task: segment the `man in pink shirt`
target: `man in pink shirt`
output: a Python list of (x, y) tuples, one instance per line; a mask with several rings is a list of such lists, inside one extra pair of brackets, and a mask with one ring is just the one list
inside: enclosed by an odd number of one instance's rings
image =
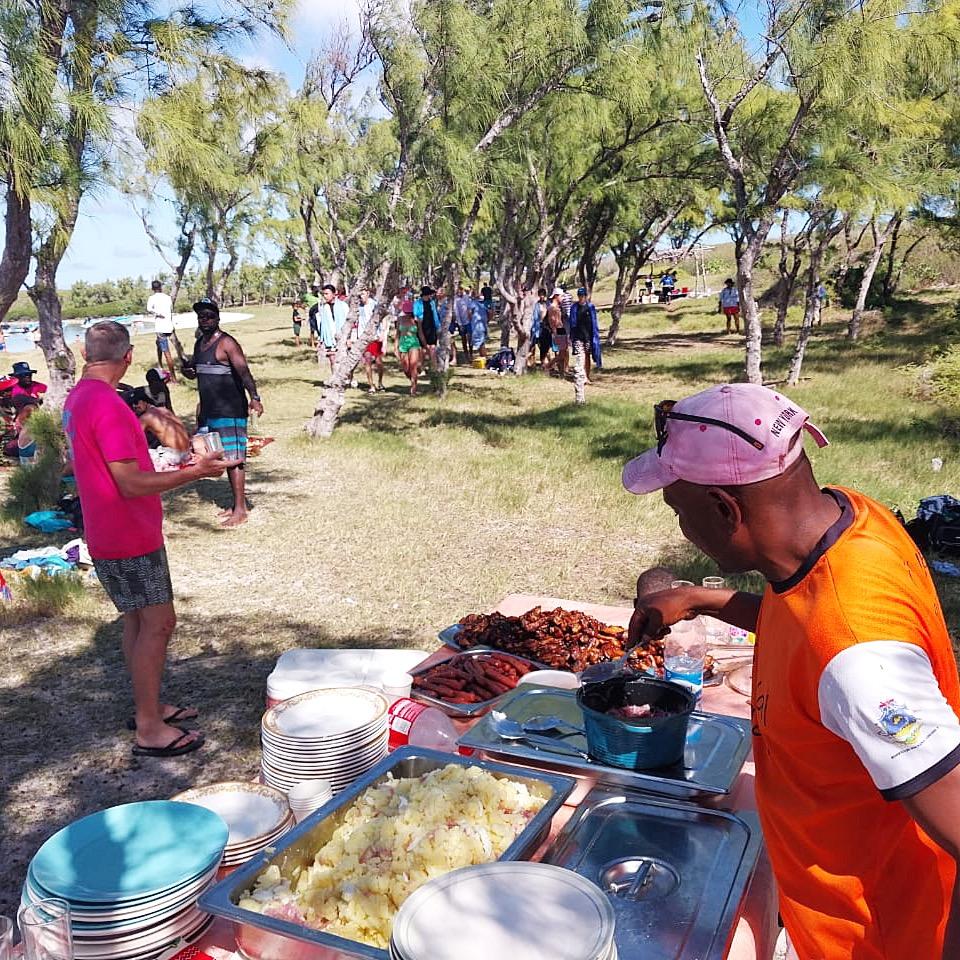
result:
[(85, 339), (83, 375), (67, 398), (63, 412), (63, 424), (69, 443), (82, 508), (87, 543), (99, 580), (123, 616), (123, 650), (134, 689), (136, 738), (133, 753), (150, 756), (177, 756), (197, 749), (204, 742), (201, 733), (177, 726), (175, 722), (195, 719), (196, 711), (160, 703), (160, 692), (167, 647), (176, 623), (172, 591), (163, 538), (160, 494), (202, 478), (219, 476), (236, 462), (225, 461), (220, 453), (206, 457), (180, 471), (155, 473), (141, 424), (116, 391), (130, 364), (133, 350), (127, 329), (113, 321), (103, 321), (88, 328)]

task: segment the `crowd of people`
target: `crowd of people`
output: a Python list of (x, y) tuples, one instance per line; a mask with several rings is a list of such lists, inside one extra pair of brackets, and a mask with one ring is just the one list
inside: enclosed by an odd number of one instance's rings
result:
[[(377, 327), (361, 358), (366, 375), (368, 393), (375, 394), (383, 389), (384, 359), (393, 340), (393, 354), (408, 381), (411, 395), (417, 395), (421, 376), (437, 369), (437, 354), (442, 325), (449, 315), (450, 345), (449, 363), (474, 365), (477, 359), (490, 366), (487, 344), (492, 326), (504, 316), (491, 287), (486, 284), (476, 291), (461, 285), (452, 299), (444, 292), (423, 284), (417, 295), (414, 288), (401, 287), (383, 309), (368, 289), (359, 290), (357, 319), (351, 321), (346, 293), (330, 284), (312, 286), (309, 294), (293, 303), (291, 320), (295, 346), (301, 347), (305, 314), (308, 322), (310, 348), (316, 350), (321, 368), (327, 367), (332, 378), (338, 343), (344, 334), (350, 340), (358, 340), (371, 315), (377, 317)], [(532, 307), (529, 366), (563, 378), (569, 374), (571, 352), (583, 353), (588, 383), (592, 364), (602, 365), (597, 312), (585, 287), (578, 290), (576, 299), (558, 286), (548, 298), (546, 290), (541, 288)]]

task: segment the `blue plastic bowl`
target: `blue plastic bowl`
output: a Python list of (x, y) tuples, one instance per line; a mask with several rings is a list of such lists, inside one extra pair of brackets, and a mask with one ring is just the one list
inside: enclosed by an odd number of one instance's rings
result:
[[(589, 754), (602, 763), (624, 769), (639, 770), (669, 766), (682, 760), (689, 719), (696, 705), (695, 696), (686, 688), (673, 682), (644, 676), (632, 677), (619, 676), (601, 682), (584, 685), (578, 690), (577, 699), (582, 710)], [(667, 717), (631, 721), (612, 716), (607, 711), (619, 707), (646, 704), (670, 711)]]

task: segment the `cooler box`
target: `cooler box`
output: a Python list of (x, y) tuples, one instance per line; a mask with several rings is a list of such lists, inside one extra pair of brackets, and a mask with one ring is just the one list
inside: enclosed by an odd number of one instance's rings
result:
[(302, 693), (323, 687), (338, 687), (379, 684), (392, 673), (409, 671), (429, 655), (423, 650), (393, 649), (294, 649), (281, 655), (267, 680), (267, 703), (268, 707)]

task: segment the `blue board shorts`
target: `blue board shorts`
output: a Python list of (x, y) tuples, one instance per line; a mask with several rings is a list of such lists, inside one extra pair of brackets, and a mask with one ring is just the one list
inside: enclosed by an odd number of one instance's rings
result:
[(247, 418), (213, 418), (205, 421), (205, 425), (212, 431), (219, 433), (223, 447), (225, 460), (246, 460), (247, 452)]
[(157, 346), (161, 352), (165, 353), (169, 352), (170, 346), (170, 334), (156, 334), (156, 340)]

